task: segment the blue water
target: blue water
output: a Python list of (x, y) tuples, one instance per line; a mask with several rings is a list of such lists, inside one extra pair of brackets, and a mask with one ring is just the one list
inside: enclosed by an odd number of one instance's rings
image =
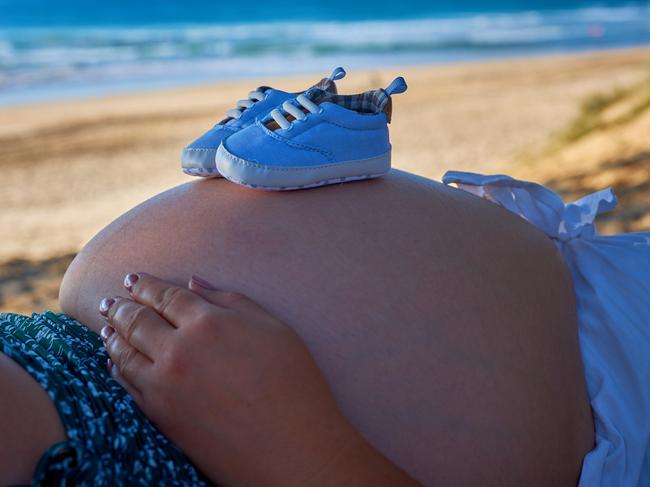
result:
[(378, 1), (254, 2), (206, 0), (161, 1), (0, 0), (0, 104), (26, 102), (219, 80), (310, 72), (325, 72), (337, 65), (353, 68), (380, 68), (387, 65), (440, 62), (604, 49), (650, 44), (650, 1), (606, 2), (560, 0), (516, 1)]

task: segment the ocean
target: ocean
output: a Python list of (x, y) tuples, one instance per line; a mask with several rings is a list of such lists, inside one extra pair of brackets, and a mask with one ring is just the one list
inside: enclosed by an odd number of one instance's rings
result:
[(530, 1), (427, 1), (415, 0), (359, 2), (333, 0), (297, 3), (293, 1), (278, 2), (195, 0), (176, 1), (0, 0), (0, 105), (12, 104), (228, 80), (311, 72), (326, 73), (339, 64), (350, 69), (409, 64), (440, 63), (617, 48), (650, 44), (650, 1), (610, 2), (560, 0)]

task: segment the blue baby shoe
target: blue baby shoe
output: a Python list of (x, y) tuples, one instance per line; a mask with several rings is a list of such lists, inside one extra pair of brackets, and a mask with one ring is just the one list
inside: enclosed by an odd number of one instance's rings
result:
[[(185, 173), (193, 176), (208, 177), (220, 177), (215, 162), (215, 158), (218, 147), (224, 138), (237, 132), (254, 123), (256, 118), (266, 116), (271, 110), (287, 100), (295, 97), (298, 93), (290, 93), (264, 86), (249, 93), (248, 99), (238, 101), (235, 107), (227, 112), (227, 117), (182, 150), (181, 159), (182, 168)], [(311, 88), (317, 88), (336, 94), (337, 90), (335, 81), (344, 78), (346, 73), (342, 67), (336, 67), (328, 78), (324, 78)]]
[(307, 188), (342, 182), (378, 177), (388, 172), (391, 166), (391, 149), (387, 124), (391, 120), (392, 104), (391, 95), (405, 92), (407, 88), (406, 81), (399, 76), (385, 89), (380, 89), (353, 95), (337, 95), (315, 87), (285, 102), (266, 116), (224, 140), (217, 152), (217, 168), (224, 177), (236, 183), (258, 189), (287, 190)]

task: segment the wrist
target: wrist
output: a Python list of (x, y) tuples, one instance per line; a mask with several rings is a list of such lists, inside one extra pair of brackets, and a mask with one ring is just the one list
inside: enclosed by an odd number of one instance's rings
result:
[(302, 484), (311, 487), (365, 487), (371, 485), (375, 487), (413, 487), (421, 485), (412, 479), (402, 470), (394, 464), (377, 450), (356, 430), (345, 420), (346, 427), (336, 448), (328, 454), (320, 456), (320, 466), (308, 480)]

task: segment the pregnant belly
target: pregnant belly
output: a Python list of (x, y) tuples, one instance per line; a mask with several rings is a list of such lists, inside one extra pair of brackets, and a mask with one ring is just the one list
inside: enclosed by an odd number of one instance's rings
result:
[(121, 293), (121, 280), (127, 272), (144, 271), (183, 285), (193, 272), (224, 288), (246, 293), (297, 330), (313, 353), (344, 413), (376, 447), (426, 485), (573, 485), (578, 477), (582, 456), (592, 447), (593, 433), (579, 354), (570, 280), (550, 241), (520, 219), (487, 202), (415, 176), (395, 171), (376, 181), (281, 194), (247, 190), (223, 181), (207, 181), (184, 185), (157, 196), (116, 220), (91, 241), (68, 270), (61, 291), (62, 307), (68, 313), (97, 330), (103, 322), (95, 310), (100, 298)]

